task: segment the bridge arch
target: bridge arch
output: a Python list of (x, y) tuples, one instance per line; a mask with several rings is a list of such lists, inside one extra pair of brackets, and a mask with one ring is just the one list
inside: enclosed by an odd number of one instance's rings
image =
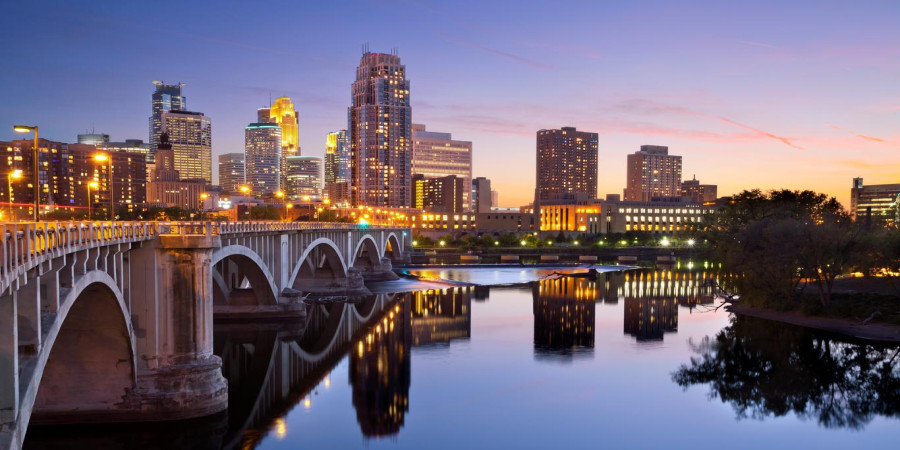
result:
[(401, 259), (402, 253), (402, 249), (399, 238), (397, 237), (395, 233), (391, 232), (386, 237), (382, 254), (384, 257), (388, 258), (392, 261), (397, 261)]
[(215, 250), (212, 255), (210, 265), (214, 267), (213, 276), (213, 303), (217, 306), (242, 305), (260, 305), (271, 306), (278, 305), (278, 290), (275, 285), (274, 278), (269, 270), (267, 265), (255, 251), (242, 245), (228, 245)]
[(327, 287), (332, 284), (346, 285), (346, 280), (348, 276), (348, 268), (347, 263), (341, 255), (341, 251), (333, 241), (327, 238), (319, 238), (309, 243), (303, 251), (292, 271), (289, 286), (300, 291), (314, 291), (318, 288)]
[(371, 270), (379, 268), (381, 263), (382, 254), (374, 237), (369, 234), (361, 236), (352, 254), (352, 266), (364, 270)]
[(130, 394), (136, 386), (136, 355), (133, 329), (123, 297), (115, 281), (105, 271), (93, 270), (78, 278), (61, 303), (57, 316), (47, 331), (44, 344), (37, 356), (35, 366), (25, 388), (19, 424), (23, 436), (29, 422), (44, 423), (80, 423), (92, 420), (105, 420), (117, 414), (117, 406), (128, 402)]

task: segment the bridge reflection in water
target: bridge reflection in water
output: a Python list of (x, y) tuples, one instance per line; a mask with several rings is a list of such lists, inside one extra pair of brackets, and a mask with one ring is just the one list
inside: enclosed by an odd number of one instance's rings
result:
[(85, 434), (83, 426), (69, 435), (54, 428), (29, 434), (29, 448), (133, 448), (139, 441), (142, 448), (254, 448), (267, 436), (287, 434), (285, 416), (295, 408), (307, 405), (318, 386), (332, 383), (332, 370), (348, 356), (348, 378), (360, 433), (367, 438), (398, 434), (409, 411), (412, 347), (447, 347), (451, 341), (471, 339), (471, 300), (490, 301), (490, 290), (530, 288), (533, 301), (535, 356), (539, 359), (575, 358), (592, 354), (595, 343), (595, 310), (624, 303), (624, 332), (639, 341), (661, 340), (666, 332), (677, 332), (679, 306), (688, 310), (713, 302), (703, 285), (719, 277), (715, 273), (642, 270), (602, 274), (595, 278), (572, 278), (546, 279), (519, 287), (463, 287), (403, 294), (384, 294), (312, 303), (304, 320), (263, 323), (221, 322), (214, 329), (214, 353), (223, 359), (223, 373), (229, 382), (229, 405), (227, 414), (196, 423), (178, 432), (185, 445), (176, 443), (171, 425), (162, 430), (144, 425), (139, 430), (129, 429), (117, 434), (105, 425), (102, 440)]

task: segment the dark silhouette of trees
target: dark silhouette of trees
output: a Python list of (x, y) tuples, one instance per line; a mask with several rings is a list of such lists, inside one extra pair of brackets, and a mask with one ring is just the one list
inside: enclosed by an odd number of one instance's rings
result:
[(876, 416), (900, 417), (900, 347), (883, 347), (869, 344), (838, 341), (806, 329), (750, 317), (738, 316), (712, 339), (708, 337), (693, 347), (696, 356), (673, 373), (673, 381), (684, 388), (699, 384), (709, 384), (710, 395), (732, 405), (739, 418), (763, 419), (769, 417), (780, 417), (792, 412), (802, 419), (815, 419), (822, 427), (862, 429)]

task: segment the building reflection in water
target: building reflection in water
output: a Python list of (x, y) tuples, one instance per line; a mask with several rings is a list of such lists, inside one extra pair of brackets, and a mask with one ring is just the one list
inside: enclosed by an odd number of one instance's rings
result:
[(563, 277), (554, 279), (545, 279), (533, 284), (534, 347), (536, 358), (547, 357), (582, 355), (589, 355), (593, 352), (595, 333), (595, 302), (598, 297), (597, 282), (586, 278)]
[(714, 302), (713, 296), (709, 294), (709, 280), (715, 280), (714, 274), (705, 272), (657, 270), (653, 271), (631, 271), (621, 274), (623, 284), (615, 288), (624, 298), (624, 316), (623, 325), (624, 333), (631, 335), (638, 341), (662, 341), (665, 333), (678, 332), (678, 305), (685, 307), (692, 311), (699, 305), (708, 305)]
[(411, 294), (412, 299), (410, 316), (412, 335), (412, 346), (422, 346), (440, 344), (448, 345), (453, 339), (469, 339), (471, 332), (471, 318), (470, 314), (472, 295), (475, 287), (465, 287), (440, 290), (432, 290), (422, 291)]
[(352, 387), (352, 400), (362, 434), (367, 437), (379, 437), (398, 433), (404, 422), (404, 416), (409, 407), (409, 394), (411, 366), (410, 360), (411, 332), (409, 317), (410, 311), (411, 295), (405, 294), (381, 320), (369, 325), (366, 333), (350, 352), (349, 381)]

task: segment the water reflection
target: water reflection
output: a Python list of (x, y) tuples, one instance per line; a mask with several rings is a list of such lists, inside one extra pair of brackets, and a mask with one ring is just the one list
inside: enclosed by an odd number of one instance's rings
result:
[(847, 342), (806, 329), (755, 318), (738, 316), (712, 339), (707, 337), (693, 347), (695, 354), (689, 364), (683, 365), (673, 374), (673, 380), (684, 388), (699, 384), (708, 384), (712, 396), (732, 405), (739, 418), (764, 419), (768, 417), (780, 417), (792, 412), (801, 418), (812, 418), (825, 428), (863, 429), (875, 416), (900, 417), (900, 348), (882, 347), (864, 343)]
[(556, 279), (547, 279), (534, 283), (532, 289), (534, 325), (534, 348), (536, 357), (569, 356), (589, 356), (594, 346), (595, 333), (594, 329), (597, 292), (595, 281), (584, 278), (565, 277)]
[(469, 339), (471, 334), (471, 317), (470, 312), (473, 292), (479, 292), (474, 288), (467, 287), (442, 290), (430, 290), (409, 294), (412, 298), (411, 312), (410, 317), (412, 333), (412, 342), (413, 346), (440, 345), (448, 345), (453, 339)]

